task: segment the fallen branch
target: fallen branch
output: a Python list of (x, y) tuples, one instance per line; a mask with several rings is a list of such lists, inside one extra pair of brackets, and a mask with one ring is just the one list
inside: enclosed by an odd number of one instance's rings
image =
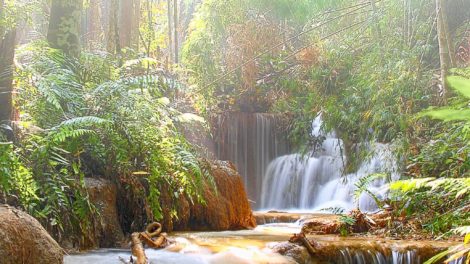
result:
[(293, 234), (295, 235), (289, 239), (289, 242), (294, 243), (298, 243), (300, 242), (307, 250), (312, 257), (317, 255), (317, 253), (314, 247), (310, 244), (309, 240), (305, 237), (305, 234), (301, 232), (302, 233), (297, 234)]
[[(148, 263), (148, 259), (145, 254), (144, 248), (142, 242), (140, 238), (140, 233), (136, 232), (133, 232), (131, 236), (131, 249), (132, 255), (134, 255), (137, 259), (136, 264), (146, 264)], [(131, 260), (132, 262), (132, 257)]]

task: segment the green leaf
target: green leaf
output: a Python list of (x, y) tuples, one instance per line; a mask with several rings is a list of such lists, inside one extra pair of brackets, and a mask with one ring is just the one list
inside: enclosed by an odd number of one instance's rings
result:
[(458, 92), (467, 98), (469, 98), (470, 100), (470, 79), (465, 78), (460, 76), (449, 76), (447, 79), (448, 84), (456, 91)]
[(429, 110), (422, 113), (423, 116), (428, 116), (432, 118), (441, 120), (446, 122), (455, 121), (470, 121), (470, 109), (465, 109), (461, 110), (457, 109), (453, 109), (449, 107), (445, 107), (447, 108), (441, 108), (434, 110)]

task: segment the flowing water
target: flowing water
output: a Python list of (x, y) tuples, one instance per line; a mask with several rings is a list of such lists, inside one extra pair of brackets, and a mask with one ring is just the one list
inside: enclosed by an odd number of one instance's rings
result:
[[(239, 113), (219, 117), (218, 122), (219, 128), (215, 135), (218, 159), (233, 161), (243, 177), (250, 200), (254, 201), (253, 208), (268, 210), (272, 209), (292, 211), (317, 211), (323, 208), (340, 207), (348, 210), (356, 206), (353, 196), (356, 182), (361, 178), (374, 173), (387, 173), (393, 181), (399, 178), (397, 164), (392, 151), (388, 145), (375, 143), (366, 145), (372, 156), (362, 163), (354, 174), (344, 175), (346, 158), (344, 154), (343, 141), (333, 133), (323, 133), (321, 127), (322, 121), (320, 116), (315, 119), (312, 125), (312, 138), (318, 139), (319, 147), (307, 155), (289, 154), (289, 147), (286, 134), (278, 131), (280, 121), (278, 116), (266, 114), (247, 114)], [(295, 263), (293, 258), (279, 255), (272, 250), (278, 243), (287, 241), (292, 234), (300, 232), (301, 225), (299, 220), (297, 223), (278, 223), (262, 225), (253, 230), (214, 232), (188, 232), (174, 233), (169, 237), (176, 243), (163, 250), (145, 250), (151, 263), (219, 263), (223, 264), (238, 263)], [(344, 238), (332, 235), (308, 237), (316, 243), (316, 249), (321, 251), (321, 259), (312, 259), (302, 247), (304, 254), (299, 262), (304, 263), (373, 264), (417, 264), (451, 245), (449, 244), (430, 241), (390, 241), (378, 238)], [(129, 260), (130, 252), (125, 250), (105, 249), (65, 257), (65, 264), (111, 264)], [(362, 194), (357, 201), (361, 209), (371, 211), (376, 209), (373, 199), (369, 195)], [(379, 196), (386, 195), (385, 179), (373, 181), (369, 190)], [(464, 260), (458, 260), (450, 264), (461, 264)], [(303, 254), (297, 250), (296, 256)]]
[[(287, 241), (292, 233), (299, 232), (300, 226), (293, 224), (277, 224), (260, 226), (253, 230), (230, 231), (214, 232), (187, 232), (173, 233), (170, 237), (175, 243), (175, 244), (163, 250), (156, 250), (146, 249), (146, 255), (152, 263), (219, 263), (223, 264), (234, 263), (293, 263), (289, 259), (273, 252), (269, 248), (270, 244), (278, 242)], [(65, 264), (108, 264), (121, 263), (120, 258), (124, 260), (129, 260), (130, 252), (125, 250), (107, 249), (82, 254), (72, 255), (65, 257)]]
[[(268, 165), (261, 190), (261, 208), (268, 209), (291, 209), (316, 211), (326, 208), (335, 208), (340, 207), (347, 210), (355, 208), (354, 199), (355, 184), (362, 178), (372, 174), (381, 173), (388, 176), (374, 181), (368, 189), (378, 196), (383, 196), (387, 189), (385, 185), (386, 178), (399, 179), (398, 167), (392, 151), (388, 145), (376, 143), (370, 144), (366, 146), (371, 154), (359, 167), (356, 173), (343, 175), (345, 169), (346, 157), (344, 153), (344, 145), (342, 140), (336, 137), (335, 133), (323, 133), (321, 129), (322, 122), (321, 117), (317, 117), (312, 126), (312, 138), (322, 139), (317, 149), (306, 155), (296, 154), (287, 155), (276, 158)], [(372, 197), (364, 193), (358, 199), (358, 204), (363, 211), (374, 211), (377, 207)]]
[(287, 134), (281, 128), (281, 120), (279, 115), (259, 113), (231, 113), (219, 116), (216, 122), (217, 126), (216, 132), (214, 136), (216, 147), (217, 157), (221, 160), (229, 160), (235, 164), (240, 174), (243, 178), (249, 199), (256, 202), (252, 206), (258, 210), (261, 197), (261, 190), (264, 176), (269, 163), (275, 158), (289, 153), (289, 145), (287, 142)]
[[(326, 208), (340, 207), (349, 210), (356, 206), (353, 196), (356, 182), (361, 178), (376, 173), (384, 173), (389, 174), (391, 179), (395, 180), (399, 178), (397, 164), (390, 146), (385, 144), (373, 143), (366, 146), (371, 154), (359, 167), (357, 172), (348, 175), (344, 175), (346, 160), (343, 141), (333, 132), (329, 133), (323, 133), (321, 115), (312, 122), (312, 138), (317, 139), (320, 146), (313, 151), (305, 155), (297, 154), (289, 154), (290, 148), (287, 139), (287, 134), (281, 129), (282, 125), (279, 116), (270, 114), (233, 113), (225, 116), (220, 116), (217, 123), (219, 127), (216, 134), (217, 155), (219, 159), (228, 160), (234, 162), (243, 178), (250, 200), (254, 201), (253, 208), (257, 210), (310, 211), (316, 211)], [(363, 194), (357, 199), (361, 209), (368, 211), (373, 211), (377, 208), (374, 201), (368, 194)], [(385, 179), (373, 181), (369, 189), (378, 196), (383, 196), (386, 192)]]
[[(272, 250), (278, 243), (287, 241), (292, 234), (300, 232), (300, 225), (294, 224), (271, 224), (258, 226), (255, 230), (213, 232), (186, 232), (174, 233), (169, 237), (176, 243), (163, 250), (146, 249), (146, 254), (151, 263), (169, 263), (184, 264), (188, 263), (203, 264), (226, 264), (235, 263), (239, 264), (250, 263), (256, 264), (261, 263), (296, 263), (293, 258), (282, 256)], [(309, 257), (305, 250), (302, 263), (347, 264), (416, 264), (423, 263), (424, 259), (423, 254), (428, 258), (437, 251), (452, 245), (444, 242), (426, 241), (391, 241), (382, 239), (360, 238), (346, 238), (325, 235), (309, 237), (318, 244), (316, 245), (321, 249), (323, 257), (316, 259)], [(123, 263), (120, 259), (128, 261), (130, 257), (129, 250), (111, 249), (104, 249), (80, 254), (65, 256), (65, 264), (114, 264)], [(454, 264), (461, 264), (461, 260), (451, 263)], [(295, 253), (300, 257), (301, 253)]]

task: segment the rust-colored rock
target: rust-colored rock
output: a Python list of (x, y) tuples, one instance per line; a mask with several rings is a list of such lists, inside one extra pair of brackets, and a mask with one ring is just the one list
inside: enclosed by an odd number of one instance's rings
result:
[(56, 264), (63, 263), (63, 251), (56, 241), (52, 238), (36, 219), (22, 211), (5, 205), (0, 205), (0, 255), (1, 257), (0, 262), (3, 264)]
[(309, 234), (338, 234), (340, 230), (340, 223), (338, 220), (338, 216), (334, 215), (319, 215), (315, 217), (313, 217), (305, 221), (302, 226), (302, 233)]
[(204, 196), (207, 205), (197, 204), (191, 207), (189, 222), (187, 227), (192, 230), (228, 230), (247, 229), (256, 227), (256, 222), (251, 209), (242, 180), (232, 163), (220, 161), (215, 161), (211, 166), (211, 170), (217, 189), (217, 194), (207, 183), (205, 187)]
[(92, 241), (90, 247), (120, 247), (122, 242), (124, 241), (124, 236), (119, 222), (116, 204), (117, 190), (116, 186), (112, 182), (102, 179), (85, 178), (85, 181), (90, 200), (95, 206), (97, 208), (101, 218), (101, 222), (97, 223), (95, 237)]
[(211, 230), (215, 231), (248, 229), (256, 227), (256, 221), (253, 215), (241, 177), (236, 170), (233, 164), (229, 162), (219, 161), (210, 162), (210, 171), (214, 179), (217, 191), (207, 182), (204, 183), (204, 187), (203, 196), (205, 200), (205, 204), (196, 203), (192, 204), (184, 197), (179, 197), (177, 208), (178, 219), (172, 219), (170, 215), (171, 204), (172, 202), (169, 194), (163, 188), (160, 200), (162, 204), (169, 205), (163, 208), (165, 217), (163, 220), (164, 229), (168, 231), (177, 230)]
[(272, 252), (278, 253), (284, 256), (289, 257), (295, 261), (297, 263), (303, 264), (306, 263), (311, 263), (312, 258), (309, 253), (307, 249), (303, 246), (294, 243), (288, 242), (281, 242), (283, 243), (278, 243), (274, 245), (271, 249), (274, 251)]

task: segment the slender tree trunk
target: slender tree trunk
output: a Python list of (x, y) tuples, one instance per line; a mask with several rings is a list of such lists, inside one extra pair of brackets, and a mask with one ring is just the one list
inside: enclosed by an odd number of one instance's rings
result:
[(134, 8), (133, 1), (134, 0), (120, 0), (119, 32), (120, 42), (120, 46), (123, 47), (129, 47), (131, 46), (133, 26), (133, 19), (134, 13), (133, 6)]
[(120, 42), (119, 29), (119, 16), (118, 18), (119, 10), (119, 0), (111, 0), (110, 12), (109, 19), (109, 28), (108, 33), (107, 48), (108, 52), (112, 53), (113, 54), (120, 54), (121, 50)]
[(59, 49), (72, 56), (78, 56), (80, 52), (80, 36), (81, 16), (83, 0), (52, 0), (51, 11), (49, 23), (49, 28), (47, 36), (47, 39), (51, 47)]
[(446, 21), (445, 19), (443, 6), (445, 5), (444, 0), (436, 0), (436, 6), (437, 26), (437, 30), (439, 46), (440, 64), (441, 75), (442, 83), (442, 95), (445, 102), (447, 97), (447, 91), (448, 89), (446, 80), (447, 74), (449, 67), (449, 60), (450, 56), (447, 38), (446, 25), (445, 26)]
[(382, 39), (382, 35), (380, 25), (379, 13), (376, 5), (376, 1), (374, 0), (370, 0), (371, 6), (372, 6), (373, 14), (375, 18), (374, 17), (376, 35), (377, 41), (380, 43)]
[(173, 38), (174, 44), (174, 63), (177, 64), (178, 64), (179, 57), (178, 50), (179, 52), (178, 39), (178, 0), (174, 0), (173, 4), (174, 10), (173, 17), (174, 21), (173, 25), (174, 35), (174, 40)]
[(87, 30), (86, 34), (86, 41), (89, 49), (93, 49), (95, 44), (102, 43), (102, 39), (103, 31), (101, 24), (101, 0), (90, 0), (88, 9), (86, 13), (87, 14), (86, 23), (87, 21), (86, 30)]
[(171, 0), (167, 0), (167, 10), (168, 28), (168, 59), (170, 62), (173, 54), (172, 34), (172, 13), (171, 4)]
[(139, 39), (140, 29), (141, 9), (140, 0), (134, 0), (133, 3), (133, 11), (132, 29), (133, 29), (131, 33), (131, 47), (138, 51), (139, 49)]
[[(0, 123), (4, 123), (9, 124), (12, 119), (12, 115), (13, 109), (12, 102), (13, 84), (14, 56), (16, 40), (16, 28), (8, 30), (1, 25), (0, 26)], [(4, 15), (4, 0), (0, 0), (0, 20)]]
[(14, 62), (13, 64), (16, 39), (16, 29), (10, 29), (5, 35), (2, 40), (0, 36), (0, 123), (4, 123), (9, 124), (12, 119), (13, 108), (12, 104), (13, 82)]

